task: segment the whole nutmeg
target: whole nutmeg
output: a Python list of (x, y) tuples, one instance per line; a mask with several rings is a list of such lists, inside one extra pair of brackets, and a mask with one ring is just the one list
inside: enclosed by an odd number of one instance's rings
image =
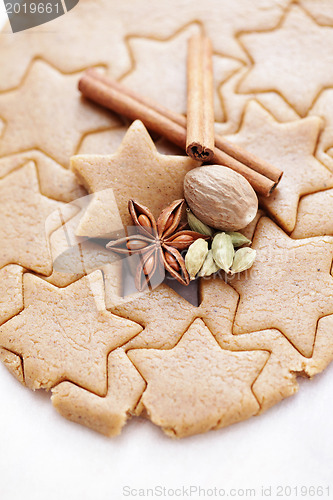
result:
[(258, 199), (256, 194), (249, 182), (241, 175), (227, 167), (219, 165), (207, 165), (209, 166), (198, 167), (188, 172), (185, 177), (184, 182), (184, 196), (191, 210), (199, 220), (214, 228), (229, 231), (236, 231), (245, 227), (253, 220), (256, 215), (258, 208)]

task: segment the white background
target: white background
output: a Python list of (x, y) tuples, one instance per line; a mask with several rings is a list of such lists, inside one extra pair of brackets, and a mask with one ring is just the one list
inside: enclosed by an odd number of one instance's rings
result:
[[(160, 485), (170, 489), (184, 486), (200, 486), (204, 488), (224, 488), (227, 494), (229, 488), (241, 489), (256, 488), (256, 497), (240, 493), (237, 498), (263, 498), (260, 488), (272, 486), (271, 498), (280, 499), (288, 496), (277, 496), (276, 486), (329, 486), (333, 498), (333, 365), (312, 381), (300, 380), (300, 391), (296, 396), (284, 401), (261, 416), (222, 430), (178, 441), (169, 440), (157, 427), (142, 419), (133, 419), (124, 429), (122, 435), (112, 440), (103, 437), (87, 429), (67, 421), (57, 414), (50, 403), (48, 394), (43, 392), (34, 393), (21, 386), (0, 364), (0, 500), (120, 500), (125, 497), (121, 491), (124, 486), (135, 488), (152, 488)], [(325, 497), (296, 494), (294, 490), (289, 498), (327, 498), (327, 493)], [(0, 26), (6, 18), (2, 1), (0, 0)], [(183, 498), (205, 498), (203, 494)]]

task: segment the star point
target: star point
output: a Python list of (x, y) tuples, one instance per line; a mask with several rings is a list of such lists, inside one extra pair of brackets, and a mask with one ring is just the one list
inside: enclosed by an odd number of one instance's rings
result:
[[(300, 116), (305, 116), (319, 92), (326, 87), (333, 86), (333, 31), (332, 27), (318, 25), (308, 14), (297, 5), (293, 5), (287, 12), (276, 29), (260, 32), (249, 33), (241, 35), (241, 40), (254, 62), (252, 67), (242, 82), (239, 89), (241, 93), (268, 91), (274, 90), (282, 95), (296, 110)], [(323, 40), (325, 40), (325, 56), (323, 56)], [(309, 78), (309, 68), (311, 68), (311, 78)]]

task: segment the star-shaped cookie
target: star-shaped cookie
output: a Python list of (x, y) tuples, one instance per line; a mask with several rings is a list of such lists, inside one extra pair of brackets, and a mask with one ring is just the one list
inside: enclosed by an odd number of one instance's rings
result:
[[(296, 110), (301, 117), (305, 115), (316, 97), (322, 89), (333, 85), (333, 28), (319, 25), (299, 7), (295, 5), (288, 10), (286, 15), (276, 29), (262, 32), (243, 34), (240, 38), (253, 61), (253, 65), (239, 87), (239, 91), (244, 93), (266, 91), (275, 91), (281, 94)], [(323, 57), (323, 39), (325, 43), (325, 57)]]
[[(122, 81), (127, 86), (134, 89), (141, 94), (151, 98), (157, 102), (163, 103), (169, 109), (182, 114), (186, 114), (187, 106), (187, 93), (186, 67), (188, 39), (194, 34), (201, 33), (198, 24), (193, 23), (166, 40), (155, 40), (147, 38), (132, 37), (128, 39), (134, 63), (133, 68)], [(214, 54), (213, 58), (215, 90), (215, 121), (222, 121), (224, 117), (218, 93), (219, 85), (241, 67), (241, 62)], [(167, 69), (162, 80), (156, 61)]]
[(261, 203), (286, 232), (290, 232), (294, 229), (298, 205), (300, 197), (306, 194), (333, 187), (333, 177), (329, 170), (314, 157), (315, 150), (321, 125), (320, 119), (312, 117), (285, 123), (279, 123), (255, 101), (251, 101), (246, 109), (246, 113), (238, 133), (227, 138), (240, 145), (279, 168), (284, 172), (283, 176), (277, 188), (269, 198), (261, 198)]
[(197, 162), (188, 157), (163, 155), (157, 152), (156, 148), (144, 125), (139, 121), (135, 121), (129, 129), (116, 153), (112, 155), (77, 155), (71, 159), (71, 169), (77, 176), (79, 181), (87, 188), (90, 193), (96, 193), (80, 222), (76, 234), (80, 236), (101, 237), (123, 228), (119, 228), (119, 213), (124, 226), (134, 225), (128, 211), (128, 200), (133, 197), (142, 204), (149, 207), (155, 217), (170, 203), (183, 197), (183, 180), (185, 175), (192, 167), (199, 166)]
[(105, 395), (107, 388), (106, 360), (109, 353), (139, 333), (143, 329), (139, 325), (114, 315), (105, 310), (103, 280), (101, 271), (96, 271), (65, 288), (60, 289), (31, 274), (24, 274), (24, 309), (21, 313), (5, 323), (0, 329), (0, 346), (23, 357), (25, 380), (26, 385), (32, 389), (43, 388), (50, 389), (61, 381), (68, 380), (101, 396)]
[(0, 155), (4, 156), (36, 148), (44, 152), (60, 164), (64, 166), (68, 166), (69, 159), (76, 151), (83, 135), (91, 131), (96, 130), (120, 123), (119, 119), (105, 110), (82, 98), (77, 88), (77, 84), (81, 73), (65, 75), (55, 69), (41, 60), (37, 60), (31, 66), (28, 73), (18, 88), (1, 94), (0, 99), (0, 116), (5, 122), (4, 130), (0, 138)]
[(240, 300), (235, 319), (233, 333), (240, 334), (271, 328), (279, 329), (298, 351), (305, 357), (312, 357), (318, 319), (333, 312), (333, 279), (330, 273), (333, 254), (333, 239), (326, 236), (301, 240), (292, 240), (268, 218), (262, 218), (258, 224), (252, 245), (257, 253), (253, 267), (248, 272), (239, 274), (230, 283), (240, 295)]
[(162, 427), (165, 432), (172, 436), (185, 436), (225, 426), (256, 414), (260, 407), (251, 390), (251, 386), (269, 357), (268, 353), (263, 351), (233, 352), (221, 348), (201, 319), (197, 319), (184, 334), (178, 344), (171, 350), (139, 349), (127, 351), (129, 357), (147, 382), (147, 388), (142, 397), (141, 403), (154, 423)]
[(121, 348), (110, 353), (108, 360), (108, 391), (105, 397), (100, 397), (69, 382), (63, 382), (52, 389), (52, 402), (59, 413), (68, 419), (87, 426), (109, 437), (117, 435), (120, 433), (128, 418), (133, 413), (140, 398), (146, 386), (145, 382)]
[(59, 226), (64, 217), (66, 221), (66, 213), (73, 215), (73, 208), (67, 206), (63, 203), (47, 198), (40, 193), (36, 169), (34, 162), (29, 162), (25, 166), (10, 174), (0, 181), (0, 217), (1, 221), (0, 228), (1, 249), (0, 256), (0, 268), (11, 263), (16, 263), (26, 268), (46, 275), (52, 272), (52, 261), (46, 231), (46, 219), (51, 223)]

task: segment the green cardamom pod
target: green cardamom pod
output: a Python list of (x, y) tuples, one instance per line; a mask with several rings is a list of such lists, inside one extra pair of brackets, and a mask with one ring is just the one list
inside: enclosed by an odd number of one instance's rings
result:
[(215, 262), (213, 258), (212, 250), (209, 250), (207, 254), (204, 262), (198, 274), (198, 277), (206, 277), (210, 276), (214, 273), (216, 273), (220, 269)]
[(191, 280), (195, 279), (196, 275), (201, 268), (205, 260), (206, 256), (208, 252), (208, 243), (203, 239), (199, 238), (190, 245), (186, 254), (185, 259), (185, 264), (186, 268), (189, 273)]
[(201, 221), (192, 213), (190, 209), (187, 209), (187, 220), (190, 227), (193, 231), (197, 232), (206, 236), (213, 236), (213, 230), (207, 225)]
[(231, 274), (239, 273), (251, 268), (255, 260), (256, 254), (256, 250), (248, 247), (244, 247), (236, 251), (235, 255), (231, 269)]
[(227, 234), (231, 237), (234, 248), (242, 247), (242, 246), (251, 244), (251, 240), (250, 240), (241, 233), (232, 231), (226, 231), (226, 235)]
[(228, 273), (233, 262), (234, 255), (235, 253), (234, 248), (231, 237), (224, 232), (223, 233), (219, 233), (215, 235), (212, 243), (212, 252), (215, 263), (223, 270)]

